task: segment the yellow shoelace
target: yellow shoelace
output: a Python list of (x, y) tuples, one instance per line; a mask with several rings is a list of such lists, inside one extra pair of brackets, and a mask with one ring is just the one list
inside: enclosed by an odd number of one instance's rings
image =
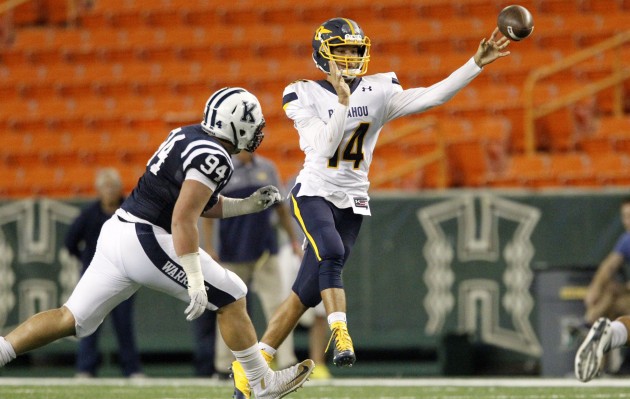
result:
[(347, 329), (347, 325), (342, 322), (335, 322), (331, 324), (332, 332), (329, 341), (325, 350), (327, 352), (334, 337), (335, 340), (335, 346), (338, 351), (342, 351), (352, 349), (353, 344)]

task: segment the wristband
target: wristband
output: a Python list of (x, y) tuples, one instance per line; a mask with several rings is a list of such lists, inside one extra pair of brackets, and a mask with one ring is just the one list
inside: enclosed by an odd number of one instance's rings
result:
[(252, 202), (249, 198), (243, 199), (231, 198), (227, 197), (223, 197), (222, 208), (222, 217), (225, 218), (233, 217), (256, 212), (255, 207), (250, 203)]
[(188, 288), (197, 289), (205, 288), (203, 274), (201, 268), (199, 252), (196, 252), (183, 255), (179, 257), (180, 264), (181, 264), (186, 274), (188, 282)]

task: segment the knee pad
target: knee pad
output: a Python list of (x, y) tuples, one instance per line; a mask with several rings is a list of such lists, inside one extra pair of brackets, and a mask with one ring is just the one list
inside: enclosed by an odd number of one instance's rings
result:
[(319, 285), (320, 291), (330, 288), (343, 288), (342, 274), (343, 264), (343, 259), (339, 258), (333, 259), (326, 259), (321, 261), (319, 267)]
[(313, 274), (307, 279), (300, 279), (296, 280), (292, 288), (295, 293), (303, 304), (308, 307), (314, 307), (322, 301), (319, 287), (317, 274)]
[(236, 301), (246, 296), (248, 292), (248, 288), (241, 278), (235, 273), (227, 269), (224, 269), (225, 275), (218, 288), (210, 286), (206, 283), (206, 289), (210, 288), (208, 291), (208, 298), (209, 302), (208, 309), (213, 310), (213, 311)]

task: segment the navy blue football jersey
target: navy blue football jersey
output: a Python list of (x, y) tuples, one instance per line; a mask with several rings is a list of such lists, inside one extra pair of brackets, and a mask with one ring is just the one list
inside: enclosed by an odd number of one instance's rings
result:
[(173, 210), (183, 183), (187, 176), (204, 184), (214, 191), (204, 210), (209, 209), (217, 203), (219, 193), (225, 186), (231, 178), (234, 168), (230, 156), (217, 139), (204, 132), (199, 124), (184, 127), (173, 130), (150, 159), (145, 170), (131, 194), (122, 205), (122, 209), (137, 217), (161, 227), (170, 233)]

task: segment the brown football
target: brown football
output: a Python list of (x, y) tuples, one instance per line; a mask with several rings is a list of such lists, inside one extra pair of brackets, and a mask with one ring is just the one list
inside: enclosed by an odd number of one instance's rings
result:
[(518, 41), (525, 39), (532, 33), (534, 26), (532, 14), (524, 7), (519, 5), (511, 5), (506, 7), (498, 14), (497, 25), (502, 34), (511, 40)]

